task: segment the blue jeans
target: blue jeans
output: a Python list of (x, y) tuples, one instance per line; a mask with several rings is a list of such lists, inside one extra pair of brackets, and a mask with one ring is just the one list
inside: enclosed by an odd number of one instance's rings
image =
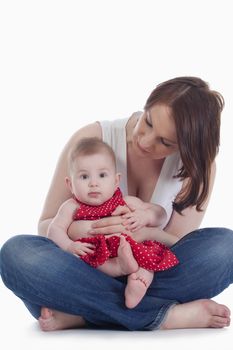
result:
[(127, 309), (124, 302), (125, 278), (113, 278), (91, 267), (76, 257), (62, 250), (49, 239), (34, 235), (20, 235), (10, 238), (1, 248), (0, 263), (2, 279), (6, 286), (16, 294), (25, 304), (35, 318), (39, 318), (41, 305), (68, 313), (82, 316), (89, 326), (108, 328), (122, 328), (130, 330), (150, 330), (159, 328), (169, 308), (173, 305), (203, 298), (212, 298), (229, 286), (233, 281), (233, 231), (223, 228), (207, 228), (197, 230), (187, 235), (175, 244), (171, 249), (176, 255), (180, 262), (177, 266), (165, 271), (156, 273), (153, 281), (146, 295), (135, 309)]

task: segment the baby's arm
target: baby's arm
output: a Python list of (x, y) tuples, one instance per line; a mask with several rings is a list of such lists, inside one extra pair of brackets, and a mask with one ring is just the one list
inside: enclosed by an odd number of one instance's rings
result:
[(88, 233), (92, 230), (92, 224), (99, 220), (76, 220), (78, 221), (73, 221), (72, 223), (69, 227), (67, 233), (68, 231), (68, 236), (74, 241), (80, 238), (87, 237), (94, 237)]
[(143, 202), (142, 200), (136, 197), (130, 196), (126, 196), (124, 199), (126, 203), (131, 210), (132, 211), (122, 216), (125, 220), (124, 225), (129, 230), (133, 232), (134, 231), (146, 226), (153, 227), (158, 227), (162, 225), (165, 221), (167, 216), (166, 211), (160, 206), (155, 204)]
[(67, 233), (69, 227), (73, 220), (73, 214), (75, 209), (77, 209), (78, 205), (76, 201), (72, 199), (69, 199), (63, 203), (60, 207), (56, 215), (52, 220), (48, 227), (47, 233), (47, 237), (56, 243), (62, 249), (71, 253), (79, 255), (83, 255), (86, 253), (92, 253), (93, 245), (88, 243), (80, 242), (75, 242), (70, 239)]

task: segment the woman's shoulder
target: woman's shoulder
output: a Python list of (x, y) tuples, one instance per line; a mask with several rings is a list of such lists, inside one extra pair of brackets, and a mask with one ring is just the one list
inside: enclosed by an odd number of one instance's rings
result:
[(71, 137), (70, 142), (74, 143), (85, 137), (96, 137), (102, 139), (105, 129), (112, 128), (124, 128), (128, 123), (132, 122), (140, 116), (143, 112), (140, 111), (132, 113), (130, 116), (123, 118), (119, 118), (112, 120), (100, 120), (89, 124), (81, 128), (74, 133)]
[(98, 122), (94, 122), (83, 127), (76, 131), (71, 137), (70, 141), (71, 143), (76, 142), (83, 138), (88, 137), (96, 137), (101, 139), (102, 137), (102, 130), (100, 125)]
[(110, 120), (101, 120), (97, 122), (100, 124), (102, 131), (106, 132), (108, 131), (110, 132), (116, 130), (123, 130), (127, 127), (128, 128), (130, 124), (135, 124), (135, 120), (136, 120), (141, 116), (143, 112), (139, 111), (135, 112), (134, 112), (130, 115), (125, 117), (117, 118)]

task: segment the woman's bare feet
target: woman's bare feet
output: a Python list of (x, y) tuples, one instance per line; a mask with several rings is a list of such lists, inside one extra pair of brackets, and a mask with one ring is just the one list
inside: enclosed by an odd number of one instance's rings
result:
[(198, 300), (173, 306), (169, 309), (166, 317), (160, 329), (167, 329), (190, 328), (221, 328), (226, 327), (230, 325), (230, 311), (225, 305), (219, 304), (212, 300), (204, 299)]
[(128, 308), (135, 308), (144, 296), (153, 279), (154, 273), (151, 271), (146, 270), (142, 268), (139, 268), (137, 272), (132, 274), (128, 276), (127, 285), (125, 291), (125, 303)]
[(85, 326), (85, 322), (84, 319), (80, 316), (73, 315), (54, 310), (45, 307), (41, 307), (41, 315), (39, 319), (38, 319), (41, 330), (46, 331), (52, 331), (66, 329), (76, 328), (80, 328)]

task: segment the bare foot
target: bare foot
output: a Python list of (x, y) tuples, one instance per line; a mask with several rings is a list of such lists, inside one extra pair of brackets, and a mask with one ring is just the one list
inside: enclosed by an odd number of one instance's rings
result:
[(121, 273), (121, 275), (127, 275), (137, 271), (138, 269), (138, 264), (133, 255), (130, 245), (126, 240), (124, 236), (120, 236), (120, 243), (117, 254), (118, 254), (118, 262), (120, 267)]
[(46, 331), (52, 331), (66, 329), (76, 328), (80, 328), (85, 326), (85, 322), (82, 317), (65, 313), (47, 308), (42, 306), (41, 311), (41, 315), (39, 319), (38, 319), (41, 330)]
[(190, 328), (221, 328), (226, 327), (230, 325), (230, 310), (224, 305), (219, 304), (212, 300), (203, 299), (181, 304), (176, 305), (170, 308), (164, 322), (160, 328), (161, 329), (167, 329)]
[(125, 303), (128, 308), (135, 308), (144, 296), (153, 279), (154, 273), (151, 271), (146, 270), (142, 268), (139, 268), (137, 272), (132, 274), (128, 276), (127, 285), (125, 291)]

